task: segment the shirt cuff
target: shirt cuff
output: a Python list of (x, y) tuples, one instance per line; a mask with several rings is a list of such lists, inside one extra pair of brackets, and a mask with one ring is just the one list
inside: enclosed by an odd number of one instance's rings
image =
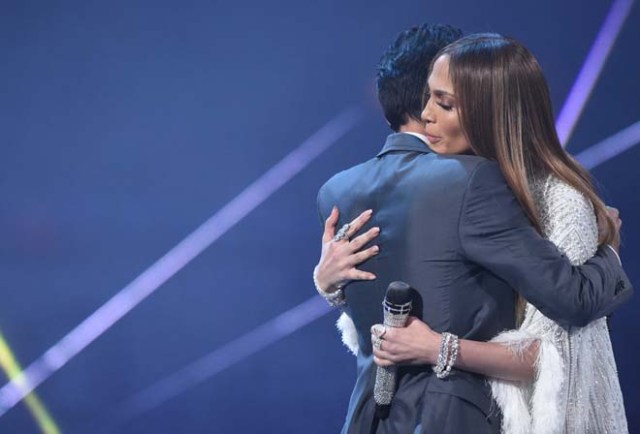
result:
[(620, 257), (618, 253), (611, 245), (607, 244), (606, 243), (606, 247), (608, 247), (614, 254), (618, 260), (619, 264), (622, 266), (621, 258)]

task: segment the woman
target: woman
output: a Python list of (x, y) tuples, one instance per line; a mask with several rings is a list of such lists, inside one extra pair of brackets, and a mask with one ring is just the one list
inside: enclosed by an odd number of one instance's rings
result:
[[(556, 134), (548, 88), (540, 67), (531, 53), (516, 41), (492, 33), (466, 37), (446, 47), (435, 58), (427, 86), (428, 98), (422, 117), (430, 147), (438, 153), (461, 153), (470, 152), (497, 161), (508, 183), (534, 226), (565, 253), (573, 264), (582, 264), (595, 253), (599, 244), (618, 244), (616, 228), (617, 211), (607, 209), (593, 188), (588, 172), (563, 151)], [(544, 316), (533, 306), (521, 300), (518, 309), (521, 324), (518, 329), (502, 333), (489, 343), (460, 340), (456, 367), (491, 377), (492, 392), (503, 413), (502, 431), (507, 434), (534, 433), (628, 433), (622, 398), (605, 318), (581, 328), (564, 329)], [(372, 327), (375, 361), (380, 366), (411, 363), (436, 365), (442, 337), (416, 318), (411, 318), (405, 329), (387, 329), (377, 326)], [(354, 265), (376, 254), (375, 248), (352, 254), (349, 248), (329, 248), (341, 241), (330, 241), (337, 215), (333, 212), (324, 235), (323, 257), (316, 271), (316, 281), (321, 292), (331, 293), (332, 300), (336, 299), (336, 289), (349, 280), (375, 278), (370, 275), (358, 275)], [(349, 342), (349, 319), (343, 315), (339, 322), (345, 343)], [(363, 246), (377, 234), (369, 232), (353, 241)], [(362, 215), (354, 224), (360, 227), (370, 215)]]

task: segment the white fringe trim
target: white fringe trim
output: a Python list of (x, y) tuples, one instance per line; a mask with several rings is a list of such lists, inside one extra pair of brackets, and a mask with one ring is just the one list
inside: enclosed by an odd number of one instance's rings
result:
[(560, 411), (561, 402), (560, 395), (564, 378), (564, 364), (558, 349), (553, 342), (545, 337), (541, 338), (532, 335), (524, 330), (511, 330), (502, 333), (491, 340), (508, 346), (517, 355), (521, 356), (524, 350), (535, 341), (539, 341), (539, 352), (536, 364), (536, 378), (533, 384), (522, 382), (512, 382), (493, 378), (489, 380), (493, 395), (503, 413), (502, 434), (556, 434), (562, 432), (564, 425), (564, 413)]
[(358, 356), (359, 348), (357, 333), (354, 323), (350, 316), (345, 312), (343, 312), (337, 321), (336, 324), (337, 329), (341, 332), (341, 336), (343, 344), (345, 345), (354, 356)]
[(564, 362), (560, 353), (554, 343), (548, 339), (541, 339), (536, 368), (536, 380), (534, 386), (533, 396), (531, 401), (533, 425), (533, 432), (543, 434), (554, 434), (563, 432), (565, 413), (561, 407), (563, 404), (560, 396), (565, 378)]

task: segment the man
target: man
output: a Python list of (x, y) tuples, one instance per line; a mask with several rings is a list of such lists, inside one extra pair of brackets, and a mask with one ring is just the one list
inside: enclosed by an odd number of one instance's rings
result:
[(396, 280), (406, 281), (415, 291), (413, 313), (437, 331), (450, 331), (463, 338), (481, 341), (489, 340), (501, 331), (515, 327), (514, 287), (548, 317), (563, 324), (581, 326), (608, 313), (629, 297), (632, 290), (615, 253), (606, 246), (582, 267), (573, 267), (553, 244), (541, 238), (530, 224), (496, 165), (476, 156), (438, 156), (428, 149), (421, 120), (423, 86), (427, 81), (428, 66), (438, 50), (459, 37), (460, 32), (448, 26), (423, 25), (403, 32), (382, 57), (378, 75), (378, 95), (388, 123), (396, 133), (389, 136), (382, 150), (375, 158), (336, 175), (321, 188), (318, 197), (318, 207), (323, 221), (330, 217), (334, 204), (340, 209), (345, 222), (367, 209), (374, 209), (374, 215), (367, 225), (382, 227), (377, 241), (381, 251), (361, 268), (378, 276), (375, 280), (355, 282), (342, 289), (320, 287), (334, 299), (342, 294), (345, 299), (345, 310), (353, 320), (358, 336), (358, 376), (342, 433), (500, 433), (500, 417), (483, 377), (459, 370), (444, 379), (438, 378), (429, 366), (404, 366), (398, 369), (398, 386), (387, 418), (381, 420), (376, 416), (373, 392), (376, 371), (370, 338), (370, 327), (383, 319), (381, 306), (387, 284)]

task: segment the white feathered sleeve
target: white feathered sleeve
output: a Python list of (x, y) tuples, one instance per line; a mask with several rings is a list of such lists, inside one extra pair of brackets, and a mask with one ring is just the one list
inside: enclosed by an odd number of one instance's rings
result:
[(341, 316), (339, 318), (336, 323), (337, 328), (341, 334), (342, 342), (349, 350), (354, 356), (358, 356), (359, 348), (357, 333), (355, 326), (352, 319), (346, 312), (342, 312)]
[[(539, 352), (536, 363), (536, 377), (532, 383), (512, 382), (490, 378), (492, 392), (503, 413), (502, 434), (551, 434), (562, 433), (564, 429), (568, 383), (566, 367), (568, 363), (570, 353), (569, 332), (543, 315), (533, 305), (527, 305), (524, 322), (518, 330), (505, 331), (491, 341), (505, 344), (517, 354), (534, 341), (539, 341)], [(581, 264), (594, 255), (597, 248), (597, 225), (592, 204), (578, 191), (556, 179), (550, 177), (541, 185), (536, 195), (542, 223), (546, 237), (556, 245), (575, 266)]]

